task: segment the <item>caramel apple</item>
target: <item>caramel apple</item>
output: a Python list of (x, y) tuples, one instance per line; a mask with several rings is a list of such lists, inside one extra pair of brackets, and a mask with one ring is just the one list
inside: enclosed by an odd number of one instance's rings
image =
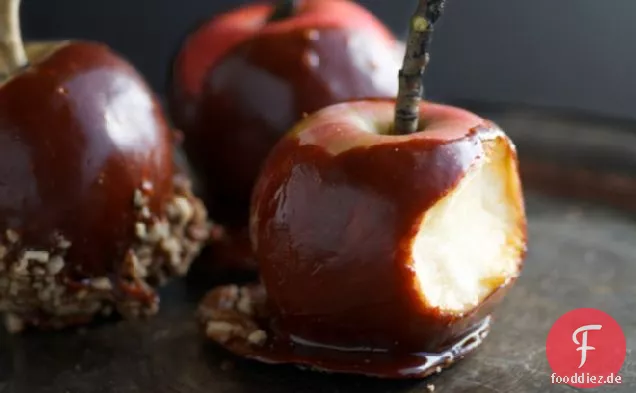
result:
[(171, 132), (153, 94), (133, 67), (105, 46), (95, 43), (75, 41), (27, 44), (25, 51), (20, 39), (17, 15), (18, 1), (0, 0), (0, 49), (0, 246), (0, 310), (6, 314), (9, 329), (15, 331), (30, 325), (55, 328), (90, 321), (94, 316), (115, 311), (129, 317), (149, 315), (156, 312), (159, 300), (154, 287), (172, 275), (183, 275), (207, 236), (206, 212), (201, 202), (191, 194), (188, 181), (173, 169)]
[[(251, 220), (251, 236), (264, 288), (242, 289), (246, 292), (264, 290), (267, 300), (239, 293), (235, 301), (219, 300), (221, 290), (213, 291), (202, 304), (201, 315), (206, 315), (208, 334), (238, 354), (270, 362), (289, 362), (326, 370), (394, 377), (424, 376), (475, 349), (489, 329), (490, 313), (519, 275), (526, 246), (525, 217), (514, 145), (497, 126), (461, 109), (422, 102), (419, 115), (424, 127), (413, 135), (390, 135), (396, 103), (390, 100), (348, 102), (322, 110), (302, 122), (278, 144), (264, 166), (254, 193)], [(231, 318), (221, 317), (220, 322), (234, 320), (230, 335), (217, 325), (220, 311), (234, 313)], [(251, 334), (269, 336), (261, 345), (243, 345)], [(248, 324), (254, 318), (251, 309), (261, 309), (262, 323)], [(255, 305), (239, 307), (241, 296), (248, 296)]]
[(443, 1), (421, 0), (413, 19), (397, 99), (358, 100), (329, 106), (300, 121), (274, 148), (264, 163), (251, 200), (250, 236), (262, 283), (241, 287), (231, 285), (214, 289), (202, 301), (198, 315), (208, 337), (238, 355), (270, 363), (290, 363), (322, 371), (352, 373), (389, 378), (421, 378), (440, 371), (480, 347), (490, 328), (492, 312), (520, 274), (526, 249), (526, 219), (515, 145), (497, 125), (463, 109), (422, 101), (422, 74), (428, 60), (427, 48), (435, 21), (439, 18)]
[(395, 106), (389, 101), (366, 102), (362, 101), (334, 106), (301, 123), (293, 134), (277, 147), (265, 166), (254, 195), (251, 232), (262, 279), (282, 330), (306, 341), (345, 348), (355, 347), (435, 353), (473, 327), (491, 311), (491, 306), (519, 274), (525, 245), (525, 221), (514, 146), (496, 126), (462, 110), (429, 103), (421, 104), (420, 117), (425, 125), (419, 132), (403, 136), (388, 135)]
[(372, 14), (356, 3), (345, 0), (281, 0), (276, 5), (265, 3), (251, 4), (215, 17), (189, 35), (174, 63), (170, 101), (171, 112), (176, 124), (185, 133), (184, 149), (207, 190), (206, 200), (212, 216), (221, 223), (242, 229), (247, 223), (251, 191), (263, 160), (282, 135), (306, 114), (311, 113), (325, 106), (350, 99), (368, 97), (394, 97), (398, 88), (396, 76), (403, 53), (403, 46)]

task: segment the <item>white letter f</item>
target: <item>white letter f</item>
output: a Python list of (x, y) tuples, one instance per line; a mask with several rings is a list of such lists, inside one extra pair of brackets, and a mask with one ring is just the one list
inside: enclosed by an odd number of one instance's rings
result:
[[(593, 330), (601, 330), (602, 325), (588, 325), (580, 327), (573, 332), (572, 339), (575, 344), (580, 345), (577, 349), (577, 351), (581, 351), (581, 362), (578, 368), (581, 369), (586, 362), (587, 352), (589, 350), (595, 350), (596, 348), (587, 345), (588, 341), (588, 331)], [(577, 338), (578, 334), (582, 332), (582, 342), (581, 344)]]

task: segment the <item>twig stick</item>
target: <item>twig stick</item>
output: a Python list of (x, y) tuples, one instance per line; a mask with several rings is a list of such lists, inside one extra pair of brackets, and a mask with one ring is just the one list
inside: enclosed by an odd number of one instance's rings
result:
[(0, 80), (7, 77), (16, 71), (28, 64), (28, 60), (25, 51), (21, 36), (19, 12), (20, 0), (0, 0)]
[(402, 68), (399, 73), (399, 86), (394, 123), (394, 133), (399, 134), (407, 134), (417, 132), (419, 125), (419, 106), (424, 93), (423, 78), (425, 69), (429, 60), (429, 48), (435, 24), (442, 14), (445, 0), (419, 0), (417, 8), (410, 22), (410, 27), (406, 50)]

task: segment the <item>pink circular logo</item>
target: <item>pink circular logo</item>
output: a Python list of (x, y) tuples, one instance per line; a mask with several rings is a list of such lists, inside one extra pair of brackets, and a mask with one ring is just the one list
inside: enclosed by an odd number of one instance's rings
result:
[(626, 354), (626, 340), (623, 332), (618, 322), (605, 312), (590, 308), (583, 308), (570, 311), (558, 319), (552, 327), (548, 335), (546, 345), (546, 355), (553, 372), (551, 376), (552, 383), (559, 384), (565, 384), (579, 388), (591, 388), (609, 384), (619, 384), (623, 382), (619, 372), (625, 360)]

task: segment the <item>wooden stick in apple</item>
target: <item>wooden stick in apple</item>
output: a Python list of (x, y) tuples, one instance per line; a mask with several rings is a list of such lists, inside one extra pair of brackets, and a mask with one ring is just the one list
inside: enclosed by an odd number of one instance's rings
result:
[(19, 69), (27, 65), (28, 62), (21, 36), (19, 13), (20, 0), (0, 0), (0, 82)]
[(429, 59), (429, 48), (435, 24), (442, 14), (445, 0), (419, 0), (417, 8), (410, 22), (410, 27), (406, 51), (402, 68), (399, 73), (399, 90), (397, 99), (394, 123), (394, 133), (399, 134), (407, 134), (417, 132), (419, 127), (419, 105), (424, 92), (423, 75)]

